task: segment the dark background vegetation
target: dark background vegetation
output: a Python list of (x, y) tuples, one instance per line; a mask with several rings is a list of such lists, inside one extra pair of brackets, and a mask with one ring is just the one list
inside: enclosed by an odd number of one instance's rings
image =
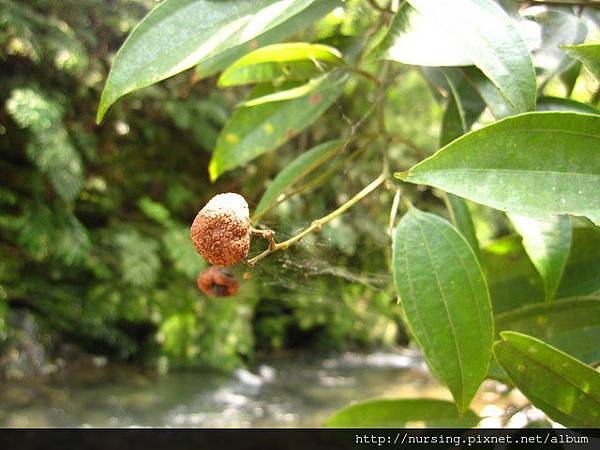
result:
[[(385, 229), (390, 199), (374, 197), (293, 252), (266, 260), (243, 281), (240, 295), (228, 299), (208, 298), (197, 289), (195, 278), (206, 265), (190, 243), (189, 226), (200, 207), (216, 192), (242, 192), (253, 207), (270, 178), (303, 148), (340, 135), (348, 121), (357, 121), (369, 106), (369, 100), (341, 100), (310, 130), (301, 134), (283, 149), (220, 179), (216, 185), (208, 182), (207, 167), (216, 138), (229, 113), (246, 90), (217, 90), (214, 78), (197, 82), (192, 70), (126, 97), (114, 107), (100, 127), (94, 121), (101, 91), (114, 54), (132, 28), (153, 5), (153, 1), (1, 1), (0, 18), (0, 379), (43, 373), (47, 364), (57, 357), (68, 360), (83, 355), (104, 355), (113, 360), (135, 361), (153, 367), (208, 367), (227, 370), (252, 361), (257, 351), (303, 347), (324, 351), (391, 344), (404, 340), (397, 314), (390, 306), (395, 300), (386, 265), (387, 238)], [(284, 237), (337, 205), (339, 200), (358, 190), (374, 171), (366, 157), (361, 163), (339, 167), (346, 174), (282, 205), (264, 221)], [(420, 145), (434, 150), (437, 119), (442, 111), (416, 73), (407, 73), (407, 83), (394, 96), (417, 92), (424, 102), (396, 105), (414, 118), (396, 124)], [(343, 21), (329, 18), (306, 32), (305, 40), (331, 39), (354, 32), (371, 18), (363, 12)], [(367, 87), (356, 81), (351, 88), (358, 95)]]

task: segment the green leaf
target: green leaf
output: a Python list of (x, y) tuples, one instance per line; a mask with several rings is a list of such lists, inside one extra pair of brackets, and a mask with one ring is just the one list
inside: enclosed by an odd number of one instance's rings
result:
[(561, 48), (565, 53), (581, 62), (593, 73), (596, 78), (600, 80), (600, 43), (587, 43), (583, 44), (570, 46), (570, 45), (561, 46)]
[(254, 211), (253, 220), (258, 221), (276, 202), (279, 196), (294, 184), (308, 175), (325, 162), (337, 154), (344, 145), (344, 141), (340, 140), (334, 140), (319, 145), (303, 153), (291, 162), (277, 175), (263, 195)]
[(600, 120), (597, 116), (565, 112), (535, 112), (507, 118), (470, 133), (454, 141), (414, 167), (407, 173), (396, 174), (405, 181), (433, 186), (471, 200), (500, 210), (545, 220), (557, 214), (568, 214), (585, 216), (600, 225), (600, 198), (597, 194), (600, 183)]
[(539, 97), (537, 103), (537, 111), (567, 111), (600, 115), (600, 110), (590, 105), (569, 99), (549, 96)]
[(545, 71), (545, 83), (552, 77), (568, 69), (573, 62), (558, 48), (563, 44), (578, 44), (584, 41), (587, 35), (588, 31), (586, 24), (581, 18), (574, 14), (565, 11), (549, 10), (543, 10), (536, 7), (524, 12), (531, 19), (540, 27), (540, 35), (541, 41), (532, 52), (533, 61), (535, 66)]
[(567, 427), (595, 427), (600, 421), (600, 373), (576, 359), (537, 339), (523, 334), (505, 331), (500, 334), (502, 339), (494, 344), (494, 355), (512, 381), (536, 407), (542, 410), (552, 419)]
[(542, 303), (530, 305), (497, 315), (495, 319), (496, 332), (509, 330), (528, 334), (541, 340), (589, 364), (600, 360), (600, 310), (600, 298), (583, 298), (563, 299), (550, 303)]
[(481, 258), (489, 287), (494, 313), (497, 314), (515, 309), (531, 303), (543, 302), (545, 297), (543, 283), (539, 274), (524, 250), (521, 240), (514, 236), (510, 236), (498, 240), (482, 249)]
[(219, 86), (232, 86), (236, 85), (271, 81), (279, 79), (288, 79), (305, 80), (325, 72), (332, 67), (343, 62), (341, 53), (336, 49), (327, 45), (304, 43), (290, 43), (276, 44), (255, 50), (241, 58), (225, 70), (218, 81)]
[(165, 0), (149, 13), (134, 29), (116, 55), (101, 98), (97, 118), (97, 122), (101, 121), (107, 109), (119, 98), (128, 93), (157, 82), (176, 74), (197, 64), (202, 61), (243, 44), (252, 45), (252, 40), (264, 33), (284, 23), (310, 6), (314, 0), (256, 0), (251, 2), (237, 1), (185, 0)]
[(407, 321), (432, 370), (441, 381), (448, 385), (460, 411), (466, 411), (470, 402), (486, 374), (490, 360), (490, 353), (493, 337), (493, 323), (489, 295), (482, 270), (473, 251), (463, 237), (447, 222), (437, 216), (410, 208), (395, 230), (393, 242), (393, 275)]
[(508, 15), (492, 0), (457, 0), (450, 2), (441, 2), (434, 0), (409, 0), (410, 5), (404, 5), (397, 13), (390, 28), (390, 32), (379, 47), (385, 50), (384, 57), (406, 64), (429, 66), (456, 66), (475, 65), (487, 76), (500, 91), (517, 113), (535, 109), (536, 85), (534, 69), (528, 49)]
[(331, 74), (309, 95), (285, 101), (266, 103), (251, 107), (241, 107), (235, 111), (221, 132), (209, 168), (210, 180), (215, 180), (223, 173), (254, 159), (264, 153), (279, 147), (316, 120), (337, 98), (341, 93), (347, 79), (347, 74)]
[(510, 103), (502, 93), (478, 68), (472, 66), (459, 69), (466, 80), (479, 95), (488, 107), (493, 116), (497, 119), (503, 118), (520, 113), (521, 111)]
[(223, 51), (214, 56), (200, 62), (196, 67), (196, 74), (200, 80), (223, 70), (232, 64), (248, 52), (267, 45), (283, 41), (292, 35), (307, 28), (336, 7), (344, 5), (341, 0), (319, 0), (312, 3), (306, 8), (282, 23), (259, 35), (251, 41)]
[(544, 281), (544, 288), (547, 302), (553, 298), (562, 276), (570, 250), (571, 240), (571, 222), (568, 216), (557, 216), (548, 221), (541, 221), (513, 214), (508, 215), (518, 233), (523, 237), (523, 246)]
[(408, 422), (423, 422), (426, 427), (475, 427), (480, 419), (470, 410), (460, 417), (454, 403), (442, 400), (417, 398), (419, 399), (377, 399), (358, 402), (344, 408), (337, 412), (325, 422), (325, 427), (350, 428), (404, 428)]
[[(447, 75), (446, 80), (449, 86), (450, 93), (447, 106), (442, 121), (442, 127), (440, 139), (440, 145), (443, 146), (467, 132), (473, 123), (483, 110), (485, 105), (478, 99), (473, 97), (472, 91), (458, 81), (454, 81)], [(479, 258), (479, 245), (470, 211), (465, 200), (460, 197), (450, 194), (446, 194), (446, 203), (452, 223), (462, 234), (466, 239)]]
[(249, 107), (256, 106), (268, 103), (290, 100), (306, 96), (322, 89), (323, 83), (327, 83), (330, 78), (330, 73), (310, 80), (304, 84), (265, 95), (252, 98), (243, 102), (238, 106)]
[(570, 255), (563, 275), (562, 280), (557, 292), (557, 297), (571, 297), (592, 294), (600, 291), (600, 229), (596, 227), (587, 227), (583, 228), (574, 228)]

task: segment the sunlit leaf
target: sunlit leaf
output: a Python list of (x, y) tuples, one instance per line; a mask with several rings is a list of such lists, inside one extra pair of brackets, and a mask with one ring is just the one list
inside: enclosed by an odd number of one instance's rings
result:
[(546, 74), (546, 80), (560, 73), (569, 67), (572, 62), (560, 49), (560, 45), (569, 44), (578, 44), (584, 41), (587, 35), (588, 31), (586, 24), (581, 18), (574, 14), (565, 11), (549, 10), (543, 10), (539, 8), (532, 8), (524, 13), (540, 27), (540, 44), (532, 52), (533, 61), (535, 66), (544, 70)]
[(313, 92), (317, 92), (322, 89), (324, 83), (326, 83), (331, 79), (331, 75), (327, 74), (310, 80), (305, 84), (271, 93), (263, 96), (255, 97), (243, 102), (239, 106), (249, 107), (261, 105), (267, 103), (277, 102), (296, 99), (300, 97), (304, 97), (313, 93)]
[(340, 140), (336, 140), (321, 144), (303, 153), (291, 162), (276, 176), (267, 189), (260, 200), (254, 212), (253, 220), (258, 221), (276, 202), (278, 197), (294, 184), (308, 175), (325, 162), (337, 154), (344, 145), (344, 141)]
[(312, 3), (306, 8), (282, 23), (257, 36), (249, 42), (230, 48), (219, 53), (200, 62), (196, 67), (196, 75), (201, 79), (208, 77), (223, 70), (249, 52), (267, 45), (280, 42), (297, 32), (304, 30), (336, 7), (344, 5), (341, 0), (319, 0)]
[(119, 98), (128, 93), (167, 78), (197, 64), (202, 61), (238, 46), (245, 44), (252, 46), (252, 40), (264, 33), (284, 23), (306, 9), (315, 0), (256, 0), (251, 2), (196, 0), (165, 0), (149, 13), (135, 28), (120, 49), (114, 61), (102, 95), (96, 120), (101, 121), (107, 109)]
[(241, 107), (235, 111), (221, 132), (209, 167), (210, 179), (214, 180), (227, 171), (240, 166), (266, 152), (276, 149), (295, 136), (319, 117), (336, 99), (342, 91), (348, 75), (342, 74), (333, 74), (328, 76), (308, 95), (284, 101), (266, 103), (251, 107)]
[(587, 43), (578, 45), (570, 46), (569, 45), (561, 46), (561, 48), (565, 53), (581, 62), (594, 74), (596, 78), (600, 80), (600, 43)]
[(410, 0), (397, 13), (386, 37), (381, 46), (385, 57), (402, 63), (427, 66), (458, 66), (475, 65), (491, 80), (517, 113), (535, 109), (536, 84), (534, 70), (529, 50), (509, 17), (498, 4), (491, 0), (457, 0), (450, 2), (441, 2), (434, 0)]
[(569, 355), (533, 337), (518, 333), (506, 331), (500, 334), (502, 340), (494, 343), (494, 355), (511, 380), (536, 407), (542, 410), (552, 419), (568, 427), (596, 427), (600, 420), (600, 373)]
[(401, 428), (407, 426), (407, 423), (417, 423), (427, 427), (473, 427), (479, 422), (479, 418), (470, 410), (466, 411), (464, 415), (459, 415), (455, 404), (451, 402), (442, 400), (416, 398), (418, 399), (376, 399), (359, 402), (343, 408), (326, 421), (325, 426), (329, 427), (346, 428)]
[(410, 208), (395, 230), (393, 242), (393, 271), (394, 279), (410, 329), (421, 347), (430, 367), (437, 377), (449, 387), (460, 411), (466, 411), (470, 402), (486, 374), (490, 360), (490, 350), (493, 338), (493, 323), (489, 295), (482, 270), (473, 251), (465, 240), (449, 223), (437, 216)]
[(534, 112), (508, 118), (472, 132), (451, 143), (398, 177), (408, 182), (429, 185), (497, 209), (539, 219), (547, 220), (555, 214), (568, 214), (585, 216), (600, 225), (600, 197), (597, 192), (600, 181), (600, 118), (596, 116), (566, 112)]
[(571, 240), (571, 225), (570, 218), (566, 216), (557, 216), (548, 221), (542, 221), (520, 216), (515, 214), (510, 214), (509, 217), (518, 233), (523, 237), (523, 246), (540, 274), (544, 283), (545, 292), (547, 301), (552, 299), (561, 279), (570, 250)]
[(270, 81), (281, 79), (294, 79), (305, 80), (325, 72), (333, 66), (342, 62), (342, 54), (336, 49), (327, 45), (304, 43), (286, 43), (272, 45), (258, 49), (246, 55), (227, 68), (218, 80), (219, 86), (229, 86)]

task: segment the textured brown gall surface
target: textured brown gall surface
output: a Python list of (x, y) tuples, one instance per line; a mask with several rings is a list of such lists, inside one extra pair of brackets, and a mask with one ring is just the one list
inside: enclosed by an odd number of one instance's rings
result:
[(191, 237), (197, 251), (211, 264), (221, 266), (230, 266), (239, 263), (248, 253), (251, 238), (248, 205), (242, 196), (234, 193), (228, 193), (215, 196), (200, 210), (191, 227)]
[(239, 283), (236, 278), (234, 273), (228, 269), (216, 267), (211, 267), (199, 273), (197, 280), (198, 288), (207, 295), (219, 297), (233, 296), (237, 294), (239, 287)]

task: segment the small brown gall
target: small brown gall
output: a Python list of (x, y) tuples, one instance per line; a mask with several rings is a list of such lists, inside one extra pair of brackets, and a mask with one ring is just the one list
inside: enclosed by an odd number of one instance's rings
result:
[(208, 296), (213, 297), (222, 297), (235, 296), (239, 289), (239, 284), (234, 273), (229, 269), (217, 267), (211, 267), (199, 273), (197, 280), (198, 288)]

